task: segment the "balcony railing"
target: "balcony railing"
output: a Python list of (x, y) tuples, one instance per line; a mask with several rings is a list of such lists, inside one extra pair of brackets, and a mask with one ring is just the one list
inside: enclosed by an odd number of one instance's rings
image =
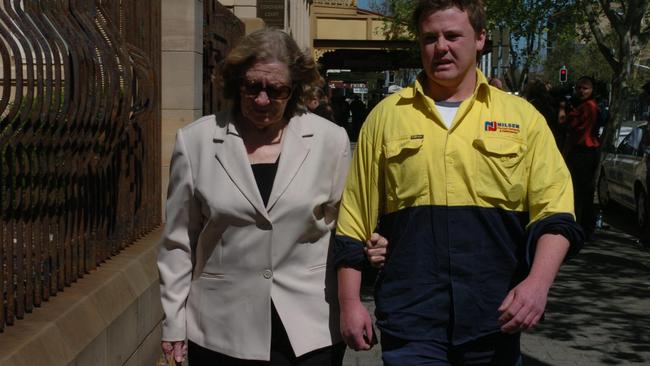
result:
[(315, 5), (319, 5), (337, 7), (341, 7), (356, 8), (357, 6), (357, 1), (355, 0), (314, 0), (313, 3)]

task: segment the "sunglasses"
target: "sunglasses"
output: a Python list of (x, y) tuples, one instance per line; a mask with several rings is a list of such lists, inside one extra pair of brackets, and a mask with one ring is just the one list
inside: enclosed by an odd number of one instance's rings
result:
[(261, 91), (265, 91), (269, 99), (278, 100), (283, 100), (287, 99), (291, 96), (292, 92), (292, 88), (288, 86), (283, 85), (283, 86), (264, 85), (260, 82), (253, 82), (245, 81), (242, 86), (242, 90), (245, 95), (249, 97), (257, 97)]

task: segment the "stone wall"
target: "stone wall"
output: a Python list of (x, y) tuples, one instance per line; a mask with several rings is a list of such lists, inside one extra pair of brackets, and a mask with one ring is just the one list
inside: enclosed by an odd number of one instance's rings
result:
[(61, 365), (78, 366), (126, 366), (156, 365), (161, 353), (160, 348), (162, 312), (156, 264), (156, 245), (162, 230), (158, 229), (133, 244), (58, 294), (45, 304), (0, 334), (0, 365), (7, 366)]
[(202, 34), (203, 18), (203, 2), (198, 0), (162, 0), (162, 18), (161, 22), (162, 32), (162, 113), (161, 140), (162, 198), (163, 208), (166, 195), (169, 173), (169, 164), (177, 130), (202, 116), (202, 80), (203, 46)]

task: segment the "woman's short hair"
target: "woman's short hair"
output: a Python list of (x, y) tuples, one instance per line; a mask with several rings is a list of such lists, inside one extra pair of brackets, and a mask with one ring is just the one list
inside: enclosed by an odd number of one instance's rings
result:
[(279, 62), (287, 65), (289, 70), (292, 84), (292, 95), (287, 104), (284, 115), (287, 120), (300, 112), (299, 105), (303, 105), (304, 91), (306, 86), (322, 86), (323, 80), (312, 57), (301, 51), (295, 41), (285, 32), (277, 29), (267, 28), (253, 32), (242, 38), (224, 59), (220, 75), (224, 98), (234, 100), (235, 109), (240, 107), (240, 88), (246, 71), (258, 61)]
[(421, 17), (430, 13), (456, 7), (462, 11), (466, 11), (468, 15), (469, 21), (477, 36), (486, 28), (486, 15), (484, 6), (482, 0), (420, 0), (414, 9), (411, 18), (412, 26), (418, 36), (419, 34)]

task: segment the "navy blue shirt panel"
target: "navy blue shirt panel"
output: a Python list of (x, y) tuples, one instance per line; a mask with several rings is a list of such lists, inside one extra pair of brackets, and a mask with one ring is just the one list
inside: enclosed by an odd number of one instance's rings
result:
[[(379, 220), (377, 231), (389, 240), (387, 260), (376, 283), (375, 294), (377, 325), (382, 332), (404, 340), (436, 340), (457, 345), (500, 331), (498, 308), (510, 289), (522, 280), (529, 271), (530, 261), (530, 243), (546, 232), (566, 234), (572, 243), (580, 242), (580, 231), (570, 215), (558, 214), (531, 225), (531, 231), (525, 230), (529, 214), (496, 209), (471, 206), (417, 206), (384, 215)], [(344, 236), (336, 236), (335, 263), (360, 268), (367, 262), (363, 250), (363, 243)]]

